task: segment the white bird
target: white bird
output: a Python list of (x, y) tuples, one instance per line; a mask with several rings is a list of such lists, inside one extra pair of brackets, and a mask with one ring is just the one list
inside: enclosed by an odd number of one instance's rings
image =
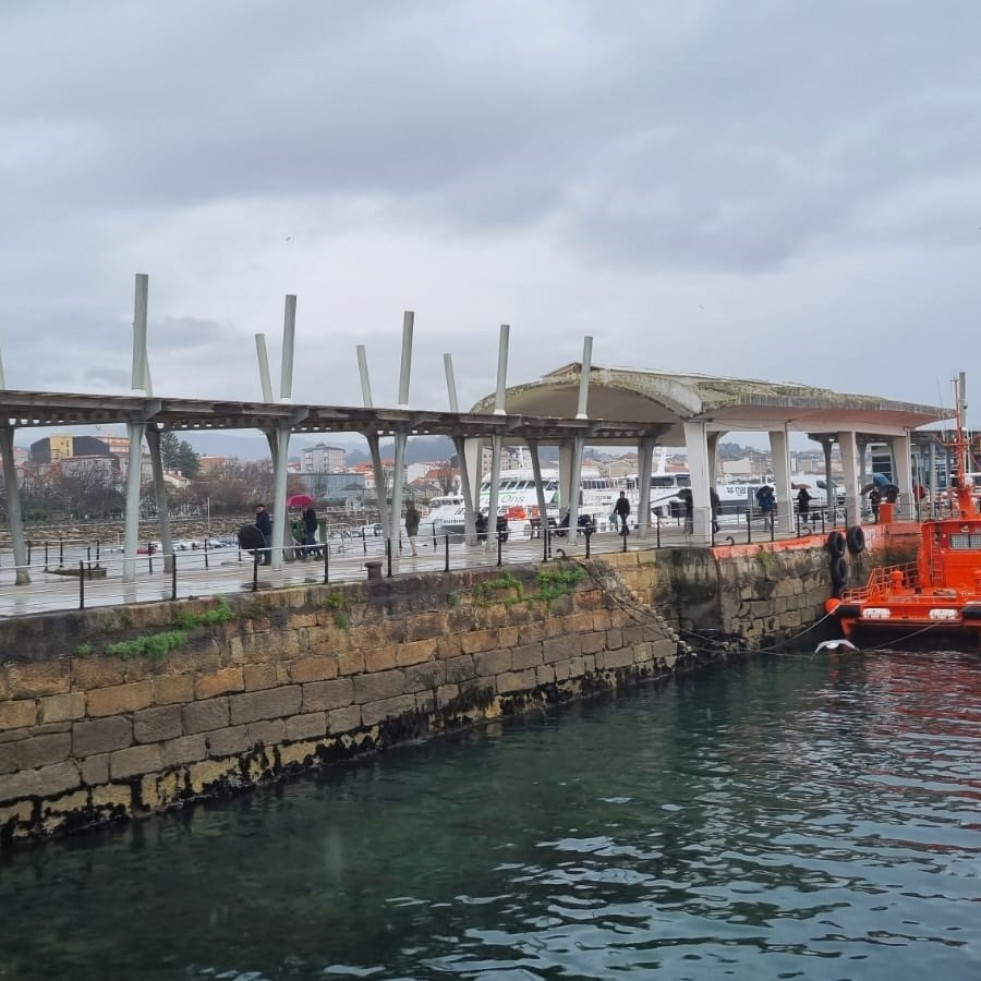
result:
[(821, 653), (826, 651), (832, 653), (854, 651), (858, 649), (856, 646), (846, 639), (835, 639), (821, 642), (816, 648), (814, 653)]

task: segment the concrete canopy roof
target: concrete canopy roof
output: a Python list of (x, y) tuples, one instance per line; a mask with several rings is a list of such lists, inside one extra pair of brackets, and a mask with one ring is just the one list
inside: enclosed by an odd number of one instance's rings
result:
[[(850, 431), (884, 437), (902, 435), (912, 429), (952, 417), (952, 411), (938, 407), (890, 400), (868, 395), (845, 394), (805, 385), (651, 370), (592, 365), (587, 412), (591, 420), (643, 424), (661, 445), (685, 446), (683, 423), (700, 421), (712, 432), (788, 430), (816, 435)], [(538, 381), (506, 389), (505, 408), (507, 413), (571, 418), (576, 416), (582, 364), (574, 361), (545, 375)], [(490, 412), (495, 407), (493, 394), (476, 403), (472, 412)]]

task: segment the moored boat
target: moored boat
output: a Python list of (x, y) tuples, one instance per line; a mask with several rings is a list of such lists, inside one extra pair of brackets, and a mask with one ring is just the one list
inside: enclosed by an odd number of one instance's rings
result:
[(925, 635), (932, 641), (939, 634), (977, 644), (981, 639), (981, 515), (975, 495), (977, 490), (968, 479), (968, 446), (965, 430), (962, 401), (956, 401), (956, 435), (949, 445), (958, 460), (951, 513), (921, 522), (916, 561), (874, 569), (864, 587), (843, 590), (839, 597), (827, 600), (826, 610), (838, 620), (846, 638), (871, 635), (891, 637), (904, 642)]

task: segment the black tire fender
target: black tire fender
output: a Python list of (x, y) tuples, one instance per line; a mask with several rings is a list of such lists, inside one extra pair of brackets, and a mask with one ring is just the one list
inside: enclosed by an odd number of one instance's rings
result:
[(830, 573), (832, 584), (836, 588), (844, 585), (847, 580), (848, 570), (847, 562), (843, 556), (839, 555), (831, 559), (830, 568)]
[(864, 550), (866, 545), (864, 531), (860, 525), (855, 525), (847, 529), (845, 538), (848, 551), (853, 555), (859, 554)]
[(836, 530), (829, 533), (826, 543), (826, 546), (833, 560), (842, 557), (845, 553), (847, 546), (845, 536), (839, 531)]

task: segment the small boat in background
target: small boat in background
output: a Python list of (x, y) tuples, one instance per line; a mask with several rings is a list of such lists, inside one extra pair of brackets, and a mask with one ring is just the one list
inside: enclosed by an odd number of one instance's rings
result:
[(968, 447), (963, 399), (955, 382), (956, 434), (949, 444), (957, 461), (951, 513), (943, 517), (926, 520), (921, 523), (916, 561), (874, 569), (864, 587), (842, 591), (840, 597), (827, 600), (826, 611), (838, 620), (846, 638), (851, 639), (858, 635), (884, 635), (904, 641), (926, 634), (931, 640), (938, 634), (968, 641), (977, 646), (981, 641), (981, 516), (975, 496), (977, 489), (968, 478)]

